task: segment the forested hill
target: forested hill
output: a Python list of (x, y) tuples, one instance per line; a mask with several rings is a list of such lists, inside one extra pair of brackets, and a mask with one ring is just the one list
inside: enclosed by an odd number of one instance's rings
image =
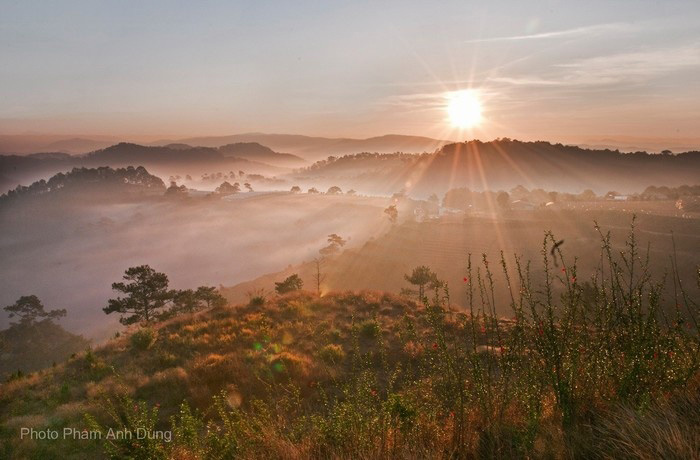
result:
[[(80, 156), (60, 153), (40, 153), (23, 156), (15, 155), (0, 155), (0, 193), (20, 185), (76, 167), (99, 167), (103, 166), (122, 167), (133, 165), (142, 165), (149, 168), (159, 168), (162, 172), (187, 171), (195, 174), (201, 172), (215, 170), (235, 170), (244, 169), (249, 172), (269, 173), (283, 170), (289, 163), (289, 158), (272, 151), (262, 158), (256, 158), (252, 155), (248, 155), (245, 148), (236, 149), (239, 156), (233, 155), (229, 150), (205, 147), (177, 146), (160, 147), (146, 146), (129, 143), (121, 143)], [(274, 163), (277, 158), (280, 162)]]
[(32, 197), (63, 194), (79, 194), (81, 200), (96, 198), (115, 198), (120, 199), (127, 196), (162, 195), (166, 190), (164, 182), (158, 177), (151, 174), (142, 166), (136, 167), (130, 166), (126, 168), (101, 167), (97, 168), (73, 168), (69, 173), (59, 173), (51, 177), (48, 181), (43, 179), (35, 182), (28, 186), (20, 186), (0, 196), (0, 204), (5, 204)]
[(489, 142), (472, 141), (447, 145), (430, 154), (416, 155), (367, 153), (329, 158), (297, 172), (299, 178), (325, 178), (340, 186), (360, 188), (375, 192), (392, 193), (405, 188), (416, 193), (443, 193), (453, 187), (468, 187), (474, 190), (493, 189), (509, 189), (520, 184), (530, 188), (539, 188), (578, 192), (590, 188), (601, 194), (611, 190), (624, 193), (642, 189), (652, 184), (674, 186), (696, 182), (700, 174), (700, 152), (694, 151), (677, 154), (649, 154), (645, 152), (626, 153), (610, 150), (592, 150), (544, 142), (524, 142), (507, 139), (500, 139)]

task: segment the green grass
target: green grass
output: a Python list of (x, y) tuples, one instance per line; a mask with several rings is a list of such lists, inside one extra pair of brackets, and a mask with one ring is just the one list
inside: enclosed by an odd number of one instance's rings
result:
[[(539, 270), (519, 259), (510, 267), (503, 256), (494, 263), (486, 257), (466, 256), (463, 287), (469, 304), (459, 309), (449, 303), (452, 287), (431, 292), (419, 302), (384, 292), (332, 293), (319, 298), (310, 292), (296, 292), (231, 308), (227, 307), (174, 318), (153, 327), (151, 334), (136, 330), (47, 371), (4, 384), (0, 393), (1, 430), (5, 452), (19, 457), (47, 458), (68, 451), (79, 457), (154, 458), (686, 458), (698, 454), (699, 373), (698, 308), (671, 267), (667, 275), (675, 289), (650, 275), (647, 259), (631, 231), (624, 252), (613, 253), (608, 234), (602, 233), (599, 269), (585, 280), (575, 262), (553, 246), (554, 235), (544, 235)], [(30, 423), (36, 426), (76, 426), (104, 430), (118, 427), (172, 430), (173, 442), (19, 442), (16, 427)], [(496, 284), (494, 272), (498, 270), (505, 284)], [(510, 315), (498, 314), (507, 303)]]

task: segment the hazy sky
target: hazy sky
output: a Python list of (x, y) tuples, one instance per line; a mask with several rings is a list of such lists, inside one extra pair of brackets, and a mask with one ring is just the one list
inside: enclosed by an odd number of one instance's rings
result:
[[(573, 141), (592, 136), (700, 137), (700, 2), (695, 1), (423, 1), (161, 1), (16, 1), (0, 0), (0, 133), (50, 133), (176, 136), (229, 134), (252, 131), (363, 137), (395, 132), (457, 139), (476, 136)], [(466, 88), (479, 90), (484, 108), (484, 122), (474, 132), (457, 132), (445, 121), (444, 92)]]

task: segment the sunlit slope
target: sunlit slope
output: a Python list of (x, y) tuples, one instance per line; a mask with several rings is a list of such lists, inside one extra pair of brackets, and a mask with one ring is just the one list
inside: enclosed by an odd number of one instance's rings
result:
[[(537, 268), (542, 259), (542, 244), (545, 232), (551, 230), (556, 238), (563, 240), (562, 249), (572, 265), (576, 254), (579, 280), (588, 280), (601, 260), (601, 236), (594, 226), (597, 221), (603, 234), (610, 232), (614, 249), (624, 252), (633, 216), (632, 212), (571, 210), (527, 212), (508, 218), (494, 219), (486, 217), (458, 217), (421, 223), (407, 222), (394, 228), (384, 236), (368, 242), (360, 248), (349, 250), (336, 257), (325, 260), (321, 268), (321, 292), (351, 289), (379, 289), (395, 292), (410, 286), (403, 277), (418, 265), (427, 265), (437, 272), (441, 279), (449, 283), (454, 301), (464, 306), (466, 301), (463, 285), (467, 270), (468, 254), (472, 254), (473, 263), (481, 262), (483, 253), (487, 255), (497, 280), (502, 281), (500, 257), (502, 251), (508, 262), (514, 262), (515, 253), (520, 257), (524, 268), (529, 260)], [(660, 275), (670, 270), (675, 243), (675, 256), (681, 276), (692, 282), (699, 259), (697, 249), (700, 245), (700, 220), (658, 215), (639, 215), (635, 225), (635, 237), (644, 250), (640, 256), (645, 257), (648, 242), (653, 271)], [(308, 289), (316, 289), (316, 266), (312, 263), (306, 263), (278, 273), (272, 274), (229, 288), (224, 291), (231, 300), (242, 301), (256, 289), (274, 289), (274, 283), (293, 273), (299, 273)], [(531, 272), (535, 280), (542, 275), (538, 268)], [(555, 267), (556, 275), (567, 276), (559, 267)]]

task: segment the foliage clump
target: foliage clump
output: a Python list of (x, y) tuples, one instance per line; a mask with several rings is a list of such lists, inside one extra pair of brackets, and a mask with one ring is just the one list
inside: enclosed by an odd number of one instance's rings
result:
[(302, 289), (303, 286), (303, 282), (297, 273), (291, 275), (281, 282), (275, 282), (275, 291), (279, 294), (284, 294)]

